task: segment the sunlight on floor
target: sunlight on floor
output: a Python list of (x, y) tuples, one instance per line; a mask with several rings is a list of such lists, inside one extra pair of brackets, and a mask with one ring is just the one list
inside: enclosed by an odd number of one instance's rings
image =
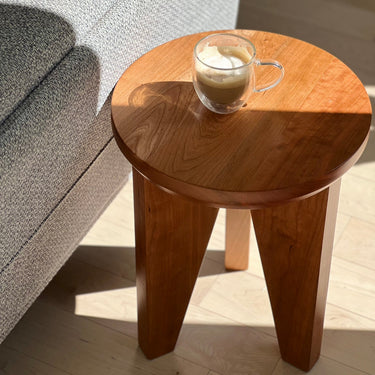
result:
[(375, 85), (366, 85), (364, 86), (368, 94), (371, 98), (375, 98)]
[[(136, 287), (122, 288), (97, 292), (79, 294), (75, 296), (75, 309), (74, 314), (78, 316), (82, 316), (103, 322), (114, 322), (119, 324), (124, 323), (134, 326), (132, 331), (136, 331), (137, 318), (136, 301)], [(246, 315), (246, 319), (239, 314), (235, 320), (227, 318), (226, 309), (224, 305), (222, 307), (223, 311), (217, 310), (218, 306), (212, 312), (212, 306), (207, 305), (197, 306), (191, 303), (188, 309), (184, 322), (184, 326), (220, 326), (224, 327), (245, 326), (273, 331), (274, 325), (269, 304), (265, 301), (264, 305), (267, 305), (267, 311), (262, 312), (256, 307), (257, 303), (256, 292), (252, 292), (253, 296), (245, 295), (250, 301)], [(367, 322), (364, 323), (360, 318), (357, 322), (350, 314), (348, 316), (335, 306), (328, 303), (324, 328), (325, 331), (332, 330), (342, 331), (347, 333), (351, 331), (364, 332), (374, 327), (370, 327)], [(237, 273), (224, 274), (217, 277), (224, 278), (229, 275), (235, 279), (238, 277), (240, 283), (241, 275), (246, 272), (235, 272)], [(234, 309), (241, 309), (240, 306), (234, 306), (237, 304), (232, 303)], [(265, 296), (268, 293), (263, 289)]]
[(128, 288), (122, 288), (97, 292), (87, 293), (76, 295), (75, 300), (75, 315), (112, 320), (132, 322), (137, 322), (136, 297), (136, 286)]

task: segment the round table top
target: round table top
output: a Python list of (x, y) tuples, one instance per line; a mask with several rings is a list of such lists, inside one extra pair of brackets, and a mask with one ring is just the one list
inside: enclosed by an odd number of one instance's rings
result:
[[(126, 70), (117, 84), (112, 97), (112, 114), (113, 130), (118, 144), (125, 156), (141, 174), (156, 184), (172, 192), (218, 207), (257, 208), (279, 204), (311, 195), (325, 188), (343, 175), (358, 159), (365, 147), (370, 129), (371, 115), (371, 105), (367, 94), (359, 79), (345, 64), (324, 50), (303, 41), (274, 33), (246, 30), (235, 30), (227, 32), (239, 34), (251, 40), (257, 49), (257, 57), (261, 59), (273, 58), (282, 63), (285, 69), (285, 76), (278, 86), (265, 92), (252, 94), (246, 106), (235, 113), (226, 115), (212, 113), (201, 104), (193, 88), (191, 71), (193, 49), (198, 40), (211, 33), (200, 33), (173, 40), (146, 53)], [(272, 80), (273, 67), (256, 67), (257, 85)]]

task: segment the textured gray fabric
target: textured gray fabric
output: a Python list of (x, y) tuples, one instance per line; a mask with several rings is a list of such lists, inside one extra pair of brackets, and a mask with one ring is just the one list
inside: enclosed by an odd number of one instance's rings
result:
[(123, 0), (105, 1), (87, 0), (83, 1), (65, 0), (58, 1), (42, 0), (23, 0), (22, 4), (35, 7), (53, 12), (62, 17), (70, 24), (73, 29), (78, 45), (85, 45), (94, 51), (100, 60), (101, 74), (98, 103), (98, 110), (102, 105), (125, 69), (140, 56), (154, 47), (177, 37), (201, 31), (232, 28), (235, 26), (238, 4), (238, 0), (205, 0), (203, 4), (201, 0), (191, 0), (187, 1), (173, 0), (169, 1), (161, 0), (139, 0), (135, 1)]
[[(68, 258), (78, 245), (81, 239), (98, 217), (110, 200), (124, 183), (130, 169), (129, 165), (118, 149), (113, 139), (105, 148), (101, 154), (92, 164), (85, 174), (69, 192), (41, 226), (36, 234), (27, 243), (21, 252), (17, 254), (13, 261), (0, 275), (0, 342), (2, 341)], [(111, 116), (107, 110), (105, 117)]]
[[(77, 44), (81, 44), (80, 39), (93, 29), (98, 22), (104, 17), (106, 13), (117, 0), (67, 0), (6, 0), (5, 2), (9, 4), (17, 4), (36, 9), (47, 11), (57, 15), (66, 20), (74, 30), (77, 42)], [(136, 0), (142, 4), (143, 0)], [(134, 2), (127, 0), (122, 0), (126, 2)]]
[(182, 1), (176, 0), (168, 1), (160, 0), (127, 1), (122, 0), (115, 2), (94, 28), (80, 38), (79, 42), (90, 47), (96, 53), (100, 60), (101, 72), (101, 81), (99, 90), (98, 107), (100, 107), (124, 71), (128, 66), (143, 54), (155, 47), (172, 39), (185, 35), (201, 31), (233, 28), (236, 22), (237, 8), (237, 1), (231, 0), (207, 0), (203, 3), (199, 0)]
[(75, 44), (74, 32), (71, 26), (61, 18), (51, 13), (24, 7), (12, 5), (0, 4), (0, 124), (37, 85), (68, 52)]
[(0, 272), (33, 233), (102, 148), (111, 136), (110, 117), (104, 121), (91, 124), (96, 112), (97, 96), (99, 83), (98, 64), (96, 56), (86, 47), (75, 47), (51, 73), (5, 121), (0, 128), (0, 182), (1, 186), (0, 209)]

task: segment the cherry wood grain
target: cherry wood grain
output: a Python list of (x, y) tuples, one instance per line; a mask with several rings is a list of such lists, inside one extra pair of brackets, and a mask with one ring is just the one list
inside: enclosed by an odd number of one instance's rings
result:
[(138, 336), (139, 344), (146, 356), (151, 359), (167, 353), (174, 349), (191, 295), (211, 233), (217, 214), (217, 209), (205, 206), (182, 199), (176, 195), (172, 196), (147, 180), (133, 168), (136, 244), (136, 277), (138, 308)]
[(227, 270), (245, 270), (248, 268), (249, 258), (250, 234), (251, 215), (250, 210), (244, 209), (245, 210), (235, 209), (226, 209), (226, 216), (225, 249), (225, 266)]
[(319, 193), (306, 199), (286, 204), (281, 206), (252, 211), (253, 221), (274, 318), (281, 355), (284, 360), (305, 371), (309, 371), (319, 358), (322, 339), (324, 317), (332, 252), (340, 185), (340, 179), (333, 185)]
[[(323, 189), (337, 179), (355, 163), (364, 149), (370, 128), (371, 106), (367, 93), (358, 78), (346, 65), (324, 50), (299, 40), (276, 34), (254, 31), (237, 30), (233, 31), (251, 39), (256, 46), (258, 58), (275, 58), (285, 66), (285, 77), (277, 87), (261, 94), (255, 93), (251, 96), (246, 107), (233, 114), (221, 115), (211, 113), (201, 104), (194, 91), (191, 81), (191, 67), (193, 46), (207, 33), (191, 35), (167, 43), (146, 54), (134, 63), (123, 75), (115, 88), (112, 100), (112, 114), (115, 136), (120, 147), (131, 163), (153, 182), (176, 193), (219, 207), (238, 207), (259, 208), (306, 197)], [(257, 86), (268, 80), (273, 71), (271, 67), (256, 67)]]

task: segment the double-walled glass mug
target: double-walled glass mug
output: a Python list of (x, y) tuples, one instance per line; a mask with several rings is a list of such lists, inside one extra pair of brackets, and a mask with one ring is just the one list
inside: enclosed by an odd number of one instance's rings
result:
[[(248, 39), (234, 34), (224, 33), (212, 34), (200, 40), (196, 45), (194, 49), (193, 74), (193, 82), (196, 93), (203, 104), (211, 111), (222, 114), (232, 113), (240, 109), (247, 101), (250, 95), (254, 92), (261, 92), (273, 88), (282, 80), (284, 73), (284, 68), (280, 63), (274, 60), (262, 60), (256, 59), (256, 50), (254, 46)], [(280, 76), (273, 82), (267, 86), (259, 88), (255, 86), (254, 66), (259, 65), (270, 65), (280, 69)]]

